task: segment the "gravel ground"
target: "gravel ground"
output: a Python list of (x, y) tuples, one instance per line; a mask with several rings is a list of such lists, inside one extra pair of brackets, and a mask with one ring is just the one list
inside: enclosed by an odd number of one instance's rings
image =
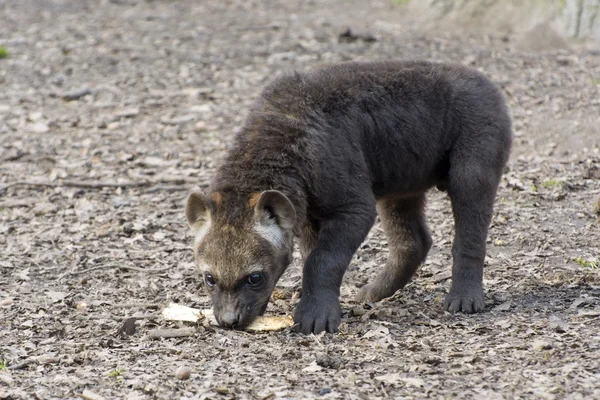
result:
[[(10, 57), (0, 60), (0, 399), (101, 398), (151, 399), (316, 398), (494, 398), (600, 399), (600, 225), (593, 207), (600, 195), (600, 53), (573, 44), (572, 49), (535, 53), (517, 52), (511, 36), (468, 37), (422, 30), (403, 20), (400, 9), (387, 1), (280, 1), (0, 0), (0, 45), (7, 47)], [(339, 335), (302, 336), (288, 331), (258, 334), (223, 330), (200, 324), (192, 337), (151, 340), (150, 329), (180, 326), (156, 316), (171, 301), (200, 308), (210, 305), (194, 267), (183, 207), (188, 192), (206, 185), (255, 96), (272, 76), (284, 70), (346, 60), (381, 60), (394, 58), (458, 61), (481, 69), (504, 89), (514, 119), (515, 149), (500, 189), (488, 243), (485, 278), (487, 310), (473, 316), (444, 314), (441, 304), (449, 288), (453, 223), (446, 194), (431, 191), (427, 213), (435, 244), (417, 278), (391, 299), (366, 306), (350, 303), (351, 296), (375, 274), (386, 258), (387, 244), (378, 223), (354, 259), (343, 285), (343, 321)], [(280, 282), (267, 314), (292, 314), (300, 283), (300, 268), (297, 261)], [(188, 380), (175, 377), (178, 367), (190, 367)]]

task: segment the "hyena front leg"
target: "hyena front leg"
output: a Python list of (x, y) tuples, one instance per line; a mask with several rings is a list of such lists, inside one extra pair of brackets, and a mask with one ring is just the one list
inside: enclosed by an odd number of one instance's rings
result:
[(306, 258), (303, 270), (302, 296), (294, 314), (294, 319), (297, 331), (305, 334), (336, 331), (341, 321), (341, 309), (339, 299), (341, 285), (343, 276), (355, 252), (366, 237), (376, 218), (375, 202), (373, 198), (372, 203), (353, 205), (337, 212), (320, 221), (319, 233), (315, 247)]

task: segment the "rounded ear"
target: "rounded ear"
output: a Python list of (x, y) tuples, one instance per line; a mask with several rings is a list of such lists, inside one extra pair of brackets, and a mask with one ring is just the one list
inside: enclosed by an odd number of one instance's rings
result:
[(261, 193), (259, 198), (255, 207), (255, 217), (261, 222), (265, 222), (269, 219), (274, 219), (275, 221), (281, 228), (286, 230), (291, 229), (295, 226), (296, 220), (296, 212), (294, 207), (290, 200), (281, 192), (274, 190), (269, 190)]
[(203, 194), (199, 192), (195, 192), (190, 194), (188, 198), (186, 203), (185, 212), (188, 223), (191, 228), (198, 230), (207, 222), (210, 217), (209, 209), (210, 205), (210, 200)]

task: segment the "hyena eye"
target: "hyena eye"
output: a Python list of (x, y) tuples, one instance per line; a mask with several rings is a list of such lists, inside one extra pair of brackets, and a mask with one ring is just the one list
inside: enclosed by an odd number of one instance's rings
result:
[(216, 282), (214, 278), (211, 274), (205, 274), (205, 280), (207, 285), (212, 287), (216, 285)]
[(252, 286), (256, 286), (260, 284), (262, 282), (263, 278), (261, 274), (259, 273), (253, 273), (249, 275), (248, 274), (247, 280), (248, 284)]

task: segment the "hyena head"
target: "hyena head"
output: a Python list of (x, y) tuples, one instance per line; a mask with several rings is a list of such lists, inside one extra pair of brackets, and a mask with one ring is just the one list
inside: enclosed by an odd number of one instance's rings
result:
[(296, 220), (296, 212), (290, 200), (281, 192), (272, 190), (245, 196), (229, 192), (213, 192), (207, 195), (192, 193), (187, 200), (185, 213), (189, 224), (195, 232), (194, 252), (196, 262), (200, 269), (208, 291), (211, 295), (215, 317), (221, 326), (241, 329), (248, 325), (254, 318), (264, 313), (275, 285), (292, 260), (293, 238), (293, 230)]

